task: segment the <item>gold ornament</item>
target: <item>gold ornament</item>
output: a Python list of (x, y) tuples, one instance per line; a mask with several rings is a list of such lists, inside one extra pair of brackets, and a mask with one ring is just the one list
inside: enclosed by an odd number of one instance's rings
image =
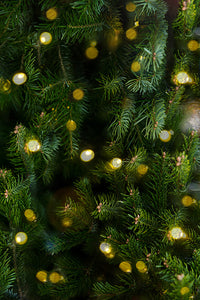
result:
[(28, 150), (28, 151), (32, 152), (36, 152), (39, 151), (40, 147), (41, 149), (41, 145), (38, 140), (34, 139), (33, 140), (29, 140), (26, 145)]
[(185, 294), (189, 293), (190, 289), (187, 287), (182, 287), (180, 291), (181, 295), (185, 295)]
[(104, 254), (107, 258), (111, 259), (114, 258), (115, 254), (112, 252), (108, 254)]
[(69, 217), (66, 217), (62, 219), (62, 225), (65, 227), (70, 227), (71, 226), (73, 222), (72, 221)]
[(43, 32), (42, 34), (41, 32), (40, 38), (40, 42), (45, 45), (47, 45), (51, 43), (52, 39), (52, 35), (48, 32)]
[(36, 275), (36, 277), (39, 281), (43, 282), (47, 282), (47, 272), (45, 271), (38, 271)]
[(98, 55), (98, 51), (99, 52), (97, 48), (95, 47), (88, 47), (85, 52), (85, 54), (87, 58), (93, 60), (91, 59), (95, 59)]
[(75, 100), (79, 100), (83, 99), (84, 95), (84, 91), (81, 89), (75, 89), (73, 92), (73, 97)]
[(28, 237), (26, 233), (24, 232), (18, 232), (15, 236), (15, 240), (17, 244), (22, 245), (26, 243), (28, 239)]
[(130, 273), (132, 272), (132, 268), (131, 264), (127, 261), (124, 261), (120, 263), (119, 266), (119, 267), (123, 272)]
[(176, 85), (183, 84), (188, 84), (193, 82), (192, 78), (189, 76), (187, 72), (183, 71), (179, 72), (174, 78), (174, 81)]
[(162, 130), (159, 135), (160, 140), (164, 142), (167, 142), (171, 140), (171, 135), (170, 131), (164, 130)]
[(142, 164), (138, 166), (137, 171), (140, 175), (145, 175), (146, 174), (148, 170), (148, 166), (143, 164)]
[(27, 220), (31, 222), (35, 220), (36, 220), (36, 216), (33, 210), (29, 209), (26, 209), (24, 213), (25, 216)]
[(107, 255), (111, 254), (112, 250), (112, 248), (110, 244), (106, 242), (103, 242), (101, 243), (99, 248), (102, 253), (106, 255)]
[(126, 31), (126, 35), (127, 39), (132, 40), (134, 40), (137, 36), (137, 31), (133, 28), (131, 28)]
[(62, 278), (63, 278), (60, 274), (56, 272), (52, 272), (49, 276), (49, 280), (53, 283), (58, 283), (61, 279)]
[(178, 239), (185, 238), (186, 236), (186, 235), (180, 227), (175, 227), (171, 229), (169, 233), (170, 234), (170, 238), (173, 239)]
[(129, 12), (134, 12), (136, 8), (136, 5), (132, 2), (128, 2), (126, 5), (126, 10)]
[(27, 80), (27, 75), (25, 73), (21, 72), (17, 73), (15, 73), (12, 78), (12, 80), (16, 85), (20, 85), (24, 84)]
[(90, 161), (94, 158), (95, 154), (94, 156), (94, 151), (90, 149), (85, 149), (87, 150), (83, 150), (80, 155), (81, 160), (85, 162), (88, 162)]
[(146, 265), (143, 261), (139, 261), (136, 263), (136, 267), (140, 273), (145, 273), (147, 270), (147, 266)]
[(140, 69), (141, 67), (139, 62), (138, 61), (134, 61), (131, 65), (131, 69), (133, 72), (137, 72), (141, 70)]
[(194, 202), (191, 196), (186, 195), (186, 197), (185, 195), (182, 199), (182, 204), (186, 207), (187, 207), (193, 204)]
[(196, 51), (199, 47), (199, 43), (195, 40), (190, 40), (192, 41), (189, 41), (187, 45), (189, 50), (192, 51)]
[(76, 121), (70, 120), (68, 120), (66, 124), (67, 129), (70, 131), (74, 131), (75, 130), (77, 126), (75, 122)]
[(57, 10), (56, 8), (51, 8), (46, 11), (46, 16), (48, 20), (55, 20), (56, 19), (58, 15)]

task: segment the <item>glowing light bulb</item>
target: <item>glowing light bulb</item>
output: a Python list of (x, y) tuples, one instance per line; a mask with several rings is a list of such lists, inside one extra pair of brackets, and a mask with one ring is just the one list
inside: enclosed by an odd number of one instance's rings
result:
[(85, 149), (87, 150), (83, 150), (80, 155), (81, 160), (85, 162), (87, 162), (91, 161), (94, 157), (94, 151), (90, 149)]
[(27, 80), (27, 75), (25, 73), (21, 72), (14, 74), (13, 78), (12, 76), (12, 81), (17, 85), (21, 85), (25, 83)]
[(192, 79), (186, 72), (182, 71), (183, 72), (179, 72), (175, 77), (175, 83), (178, 84), (183, 84), (192, 83), (193, 81)]
[(15, 240), (17, 244), (22, 245), (26, 243), (28, 238), (27, 234), (24, 232), (18, 232), (15, 236)]
[(45, 271), (38, 271), (36, 275), (36, 278), (40, 281), (44, 283), (45, 282), (47, 282), (47, 272)]
[(138, 166), (137, 171), (140, 175), (145, 175), (146, 174), (148, 170), (148, 166), (143, 164), (142, 164)]
[(122, 160), (119, 158), (113, 158), (110, 163), (112, 169), (119, 169), (122, 165)]
[(57, 283), (61, 280), (62, 276), (58, 273), (56, 272), (52, 272), (49, 276), (49, 280), (53, 283)]
[(25, 210), (24, 214), (27, 220), (32, 222), (32, 221), (36, 220), (36, 217), (34, 211), (30, 209), (26, 209), (28, 210)]
[(99, 247), (101, 252), (106, 255), (110, 254), (112, 252), (112, 248), (110, 244), (106, 242), (102, 242), (100, 245), (100, 247)]
[(181, 295), (185, 295), (185, 294), (189, 293), (190, 289), (187, 287), (182, 287), (180, 291)]
[(43, 32), (40, 36), (40, 42), (45, 45), (47, 45), (51, 43), (52, 39), (52, 35), (48, 32)]
[(27, 149), (31, 152), (35, 152), (39, 151), (39, 150), (41, 146), (41, 145), (38, 140), (29, 140), (26, 145), (27, 145)]
[(167, 142), (171, 140), (171, 135), (170, 131), (164, 130), (162, 130), (159, 135), (160, 140), (164, 142)]
[(134, 61), (131, 65), (131, 69), (133, 72), (137, 72), (141, 70), (140, 69), (141, 67), (139, 62), (138, 61)]
[(173, 239), (178, 239), (185, 238), (186, 236), (186, 235), (180, 227), (175, 227), (171, 229), (170, 232), (170, 237)]
[(123, 272), (130, 273), (132, 272), (132, 268), (131, 264), (127, 261), (124, 261), (120, 263), (119, 266), (119, 267)]
[(189, 41), (187, 45), (189, 50), (191, 51), (195, 51), (199, 49), (199, 44), (196, 40), (192, 40), (190, 41)]
[(136, 263), (136, 267), (140, 273), (145, 273), (147, 270), (147, 266), (146, 265), (143, 261), (139, 261)]

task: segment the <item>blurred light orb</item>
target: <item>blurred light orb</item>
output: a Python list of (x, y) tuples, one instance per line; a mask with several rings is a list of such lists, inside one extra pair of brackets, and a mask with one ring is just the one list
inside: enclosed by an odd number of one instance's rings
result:
[(38, 140), (34, 139), (33, 140), (29, 140), (27, 143), (27, 147), (30, 152), (36, 152), (40, 150), (41, 146), (41, 145)]
[(85, 54), (87, 58), (92, 60), (96, 58), (97, 57), (99, 52), (97, 48), (95, 47), (88, 47), (85, 52)]
[(133, 61), (133, 63), (131, 65), (131, 69), (133, 72), (137, 72), (141, 70), (140, 69), (141, 67), (139, 62), (137, 61)]
[(189, 293), (190, 289), (187, 287), (182, 287), (180, 291), (181, 295), (185, 295), (185, 294)]
[(12, 78), (12, 80), (16, 85), (20, 85), (24, 84), (27, 80), (27, 75), (25, 73), (21, 72), (14, 74)]
[(45, 45), (47, 45), (51, 43), (52, 39), (52, 35), (48, 32), (43, 32), (42, 34), (41, 32), (40, 38), (40, 42)]
[(94, 151), (90, 149), (85, 149), (87, 150), (83, 150), (80, 155), (81, 160), (85, 162), (88, 162), (90, 161), (94, 158), (95, 154), (94, 156)]
[(65, 227), (70, 227), (71, 226), (73, 222), (72, 221), (69, 217), (64, 217), (62, 220), (62, 225)]
[(188, 195), (185, 195), (182, 199), (182, 204), (186, 207), (187, 207), (193, 204), (194, 202), (192, 197)]
[(126, 31), (126, 35), (127, 39), (132, 40), (134, 40), (137, 36), (137, 31), (133, 28), (131, 28)]
[(26, 233), (24, 232), (18, 232), (15, 236), (15, 240), (17, 244), (22, 245), (26, 243), (28, 239), (28, 237)]
[(195, 51), (199, 49), (199, 44), (196, 40), (192, 40), (188, 42), (187, 46), (190, 51)]
[(35, 220), (36, 220), (36, 216), (33, 210), (29, 209), (26, 209), (24, 213), (25, 216), (27, 220), (31, 222)]
[(84, 91), (83, 90), (79, 88), (80, 89), (75, 89), (73, 92), (73, 97), (75, 100), (79, 100), (83, 99), (84, 95)]
[(138, 166), (137, 171), (140, 175), (145, 175), (146, 174), (148, 170), (148, 166), (143, 164), (142, 164)]
[(175, 77), (175, 80), (176, 84), (185, 84), (192, 83), (193, 81), (191, 77), (189, 76), (187, 72), (181, 71), (183, 72), (179, 72)]
[(47, 272), (45, 271), (38, 271), (36, 275), (36, 278), (40, 281), (44, 283), (45, 282), (47, 282)]
[(129, 1), (131, 2), (126, 3), (126, 10), (129, 12), (134, 12), (136, 8), (136, 6), (133, 2)]
[(137, 268), (139, 272), (144, 273), (147, 271), (147, 267), (145, 263), (142, 261), (138, 261), (136, 264), (136, 268)]
[(97, 43), (98, 42), (94, 40), (90, 42), (90, 46), (92, 47), (96, 47)]
[(124, 261), (120, 263), (119, 266), (119, 267), (123, 272), (130, 273), (132, 272), (132, 268), (131, 264), (127, 261)]
[(71, 120), (68, 120), (66, 124), (67, 129), (70, 131), (72, 131), (76, 130), (77, 126), (75, 121)]
[(55, 20), (57, 18), (58, 14), (57, 9), (55, 8), (51, 8), (46, 11), (46, 16), (48, 20)]
[(52, 272), (49, 276), (49, 281), (53, 283), (57, 283), (61, 280), (62, 276), (58, 273), (56, 272)]
[(164, 142), (169, 142), (171, 139), (171, 135), (170, 131), (164, 130), (162, 130), (159, 135), (160, 140)]
[(110, 254), (112, 252), (112, 248), (110, 244), (106, 242), (103, 242), (101, 243), (99, 248), (102, 253), (106, 255)]
[(11, 86), (11, 82), (8, 80), (0, 79), (0, 89), (4, 92), (8, 92), (10, 90)]

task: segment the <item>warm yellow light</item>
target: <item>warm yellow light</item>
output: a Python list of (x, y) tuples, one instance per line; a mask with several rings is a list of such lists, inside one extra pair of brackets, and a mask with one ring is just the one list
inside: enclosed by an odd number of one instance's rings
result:
[(122, 165), (122, 160), (119, 158), (113, 158), (110, 163), (111, 168), (117, 170), (115, 169), (119, 169)]
[(140, 69), (141, 67), (139, 62), (138, 61), (134, 61), (131, 65), (131, 69), (133, 72), (137, 72), (141, 70)]
[(84, 96), (84, 91), (81, 89), (75, 89), (73, 92), (73, 98), (76, 100), (81, 100)]
[(85, 162), (87, 162), (91, 161), (94, 157), (94, 151), (90, 149), (85, 149), (87, 150), (82, 151), (80, 155), (81, 160)]
[(177, 82), (179, 84), (183, 84), (192, 83), (193, 81), (192, 79), (186, 72), (182, 71), (183, 72), (179, 72), (175, 77), (175, 82)]
[(180, 291), (181, 295), (185, 295), (185, 294), (189, 293), (190, 289), (187, 287), (182, 287)]
[(39, 150), (41, 146), (41, 145), (38, 140), (29, 140), (27, 143), (27, 149), (31, 152), (35, 152), (39, 151)]
[(7, 81), (4, 81), (2, 86), (2, 90), (5, 92), (9, 91), (9, 90), (11, 86), (11, 82), (9, 80), (5, 80)]
[(142, 164), (138, 166), (137, 171), (140, 175), (145, 175), (146, 174), (148, 170), (148, 166), (143, 164)]
[(28, 210), (25, 210), (24, 214), (27, 220), (32, 222), (32, 221), (36, 220), (36, 217), (34, 211), (30, 209), (26, 209)]
[(106, 242), (103, 242), (101, 243), (99, 248), (102, 253), (106, 255), (110, 254), (112, 252), (112, 248), (110, 244)]
[(43, 32), (40, 36), (40, 42), (45, 45), (47, 45), (51, 43), (52, 39), (52, 35), (48, 32)]
[(186, 207), (190, 206), (190, 204), (191, 206), (193, 202), (193, 198), (191, 196), (187, 195), (183, 197), (182, 200), (182, 204)]
[(28, 238), (27, 234), (24, 232), (18, 232), (15, 236), (15, 240), (17, 244), (22, 245), (26, 243)]
[(12, 76), (12, 81), (17, 85), (21, 85), (25, 83), (27, 80), (27, 75), (25, 73), (21, 72), (14, 74), (13, 78)]
[(64, 219), (63, 217), (62, 224), (64, 227), (70, 227), (72, 224), (73, 223), (71, 219), (67, 217), (65, 217)]
[(167, 142), (171, 140), (171, 135), (170, 131), (164, 130), (162, 130), (159, 135), (160, 140), (164, 142)]
[(144, 273), (147, 271), (147, 267), (145, 263), (142, 261), (138, 261), (136, 264), (136, 268), (137, 268), (139, 272)]
[(107, 258), (111, 259), (115, 257), (115, 254), (112, 252), (108, 254), (104, 253)]
[(74, 131), (75, 130), (77, 126), (75, 122), (76, 121), (70, 120), (68, 120), (66, 124), (67, 129), (70, 131)]
[(126, 31), (126, 35), (127, 39), (132, 40), (136, 38), (137, 36), (137, 31), (133, 28), (131, 28)]
[(123, 272), (130, 273), (132, 272), (132, 268), (131, 264), (127, 261), (124, 261), (120, 263), (119, 266), (119, 267)]
[(178, 239), (185, 238), (186, 236), (186, 235), (180, 227), (175, 227), (171, 229), (170, 232), (170, 237), (173, 239)]
[(57, 9), (55, 8), (51, 8), (46, 11), (46, 16), (48, 20), (53, 20), (57, 18), (58, 12), (57, 14)]
[(49, 280), (53, 283), (58, 283), (61, 279), (61, 275), (60, 274), (56, 272), (52, 272), (49, 276)]
[(126, 10), (129, 12), (134, 12), (136, 8), (136, 5), (132, 2), (128, 2), (126, 5)]
[(38, 271), (36, 275), (36, 277), (39, 281), (43, 282), (47, 282), (47, 272), (45, 271)]
[(88, 47), (86, 50), (85, 54), (88, 59), (94, 59), (98, 56), (98, 52), (97, 48), (93, 47)]
[(97, 44), (98, 43), (94, 40), (95, 41), (91, 41), (90, 45), (91, 47), (95, 47)]
[(197, 51), (195, 50), (199, 49), (199, 44), (196, 40), (193, 40), (189, 41), (187, 45), (189, 50), (192, 51)]

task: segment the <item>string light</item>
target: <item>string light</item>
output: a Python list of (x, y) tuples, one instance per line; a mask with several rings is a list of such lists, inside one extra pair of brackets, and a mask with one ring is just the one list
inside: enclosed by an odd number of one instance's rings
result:
[(134, 12), (136, 8), (136, 5), (132, 2), (128, 2), (126, 5), (126, 10), (129, 12)]
[(76, 121), (70, 120), (68, 120), (66, 124), (66, 126), (69, 131), (73, 131), (76, 130), (77, 126), (75, 122)]
[(76, 100), (81, 100), (84, 96), (84, 91), (81, 89), (75, 89), (73, 92), (73, 98)]
[(140, 273), (145, 273), (147, 270), (147, 266), (146, 265), (143, 261), (139, 261), (136, 263), (136, 267)]
[(183, 197), (182, 200), (182, 204), (186, 207), (187, 207), (193, 204), (194, 202), (192, 197), (188, 195), (187, 195)]
[(127, 261), (124, 261), (120, 263), (119, 266), (119, 267), (123, 272), (130, 273), (132, 272), (132, 268), (131, 264)]
[(140, 175), (145, 175), (146, 174), (148, 170), (148, 166), (143, 164), (142, 164), (138, 166), (137, 171)]
[(45, 45), (47, 45), (51, 43), (52, 39), (52, 35), (48, 32), (43, 32), (42, 34), (41, 32), (40, 38), (40, 42)]
[(24, 213), (25, 216), (27, 220), (31, 222), (36, 220), (36, 216), (33, 210), (29, 209), (26, 209)]
[(89, 59), (93, 60), (94, 59), (98, 56), (98, 52), (99, 52), (97, 48), (95, 47), (88, 47), (85, 52), (86, 57)]
[(138, 61), (134, 61), (131, 65), (131, 69), (133, 72), (137, 72), (141, 70), (140, 69), (141, 67), (139, 62)]
[(59, 273), (55, 272), (52, 272), (49, 276), (49, 281), (51, 281), (53, 283), (57, 283), (62, 280), (60, 279), (63, 279), (63, 275), (62, 277)]
[(87, 150), (83, 150), (80, 155), (81, 160), (85, 162), (87, 162), (91, 161), (94, 157), (94, 151), (90, 149), (85, 149)]
[(180, 227), (176, 227), (172, 228), (169, 232), (170, 238), (173, 239), (177, 239), (175, 240), (179, 239), (187, 237), (186, 236), (186, 235)]
[(160, 140), (164, 142), (167, 142), (171, 140), (171, 135), (170, 131), (164, 130), (162, 130), (159, 135)]
[(38, 140), (34, 139), (33, 140), (29, 140), (26, 145), (28, 150), (28, 151), (32, 152), (36, 152), (40, 150), (41, 146), (41, 145)]
[(65, 227), (70, 227), (71, 226), (73, 222), (72, 221), (69, 217), (66, 217), (62, 219), (62, 225)]
[(15, 240), (17, 244), (22, 245), (26, 243), (28, 239), (28, 237), (26, 233), (24, 232), (18, 232), (15, 236)]
[(16, 85), (20, 85), (24, 84), (27, 80), (27, 75), (25, 73), (21, 72), (17, 73), (15, 73), (12, 78), (12, 80)]
[(187, 46), (190, 51), (195, 51), (199, 49), (199, 44), (196, 40), (192, 40), (188, 42)]
[(36, 275), (36, 278), (40, 281), (44, 283), (47, 282), (47, 272), (45, 271), (38, 271)]
[(193, 82), (192, 78), (189, 76), (187, 72), (183, 71), (179, 72), (174, 78), (175, 85), (176, 84), (188, 84)]
[(182, 287), (180, 291), (181, 295), (185, 295), (185, 294), (189, 293), (190, 289), (187, 287)]
[(119, 158), (113, 158), (110, 163), (111, 168), (115, 170), (121, 168), (122, 164), (122, 160)]
[(48, 20), (55, 20), (56, 19), (58, 15), (57, 10), (56, 8), (51, 8), (46, 11), (46, 16)]

